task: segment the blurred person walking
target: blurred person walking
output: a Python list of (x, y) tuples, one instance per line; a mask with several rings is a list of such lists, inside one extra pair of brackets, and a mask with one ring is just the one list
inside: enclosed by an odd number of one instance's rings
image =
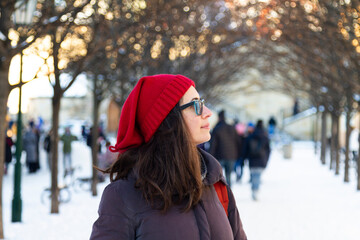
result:
[[(243, 137), (244, 143), (242, 145), (242, 149), (241, 156), (243, 164), (243, 166), (248, 165), (248, 160), (246, 156), (245, 158), (246, 147), (248, 144), (250, 136), (254, 131), (255, 127), (254, 123), (250, 121), (250, 122), (247, 123), (246, 128), (244, 135), (244, 139)], [(250, 176), (249, 183), (251, 183), (251, 174)]]
[(293, 116), (297, 115), (299, 112), (299, 101), (297, 98), (294, 100), (293, 111)]
[(238, 150), (239, 140), (238, 135), (234, 127), (234, 126), (227, 124), (225, 120), (225, 110), (221, 110), (218, 114), (218, 122), (214, 128), (211, 135), (210, 148), (209, 153), (218, 159), (220, 163), (224, 169), (227, 183), (231, 186), (231, 174), (234, 169), (235, 163), (238, 158)]
[(44, 139), (43, 143), (43, 147), (47, 155), (47, 161), (48, 167), (51, 173), (52, 164), (51, 155), (51, 140), (52, 130), (51, 128)]
[(258, 194), (260, 186), (261, 180), (261, 176), (263, 172), (267, 165), (270, 154), (270, 150), (269, 139), (266, 131), (263, 126), (263, 121), (259, 120), (256, 125), (253, 133), (249, 135), (249, 137), (246, 142), (245, 152), (244, 153), (244, 157), (248, 159), (249, 163), (251, 179), (251, 183), (252, 197), (254, 201), (258, 200)]
[[(105, 161), (106, 155), (106, 153), (103, 153), (103, 143), (105, 140), (105, 145), (107, 140), (104, 134), (104, 133), (100, 127), (98, 127), (98, 136), (96, 141), (95, 142), (95, 148), (97, 156), (98, 162), (98, 166), (100, 169), (104, 169), (110, 167), (106, 165), (106, 159)], [(94, 126), (90, 127), (89, 132), (87, 136), (86, 143), (91, 149), (92, 147), (93, 142)], [(105, 176), (103, 173), (99, 172), (98, 171), (98, 176), (99, 182), (104, 182), (105, 178)]]
[(236, 182), (241, 182), (242, 177), (243, 173), (244, 161), (243, 155), (245, 142), (245, 135), (246, 125), (237, 121), (235, 121), (235, 129), (238, 135), (238, 144), (237, 148), (238, 152), (237, 159), (234, 168), (236, 175)]
[(88, 133), (89, 135), (87, 125), (83, 124), (82, 126), (81, 124), (81, 132), (82, 140), (87, 141)]
[(105, 145), (106, 149), (106, 150), (104, 154), (104, 160), (102, 169), (103, 168), (108, 168), (115, 162), (117, 158), (117, 154), (113, 152), (111, 152), (109, 148), (111, 145), (112, 144), (108, 141), (107, 140)]
[[(109, 148), (111, 145), (112, 144), (108, 141), (106, 141), (105, 145), (105, 149), (106, 149), (104, 153), (103, 152), (99, 152), (98, 155), (99, 162), (98, 164), (100, 169), (106, 169), (110, 167), (115, 162), (117, 158), (117, 154), (113, 152), (111, 152)], [(105, 180), (105, 174), (99, 171), (98, 173), (99, 181), (102, 182)]]
[[(102, 151), (102, 145), (101, 145), (104, 140), (106, 144), (107, 139), (102, 129), (99, 126), (98, 131), (98, 137), (96, 143), (97, 143), (98, 153), (101, 153)], [(87, 146), (92, 147), (92, 143), (94, 127), (92, 125), (92, 128), (91, 126), (87, 135), (86, 142)]]
[(71, 133), (70, 127), (66, 127), (65, 129), (65, 133), (60, 137), (60, 139), (63, 143), (63, 160), (64, 172), (64, 176), (66, 176), (68, 172), (71, 172), (72, 170), (72, 155), (71, 157), (72, 151), (72, 142), (77, 140), (77, 137)]
[(5, 152), (5, 166), (4, 173), (6, 176), (8, 169), (8, 165), (11, 163), (13, 155), (12, 154), (12, 149), (11, 149), (14, 144), (14, 143), (11, 137), (7, 135), (6, 134), (5, 145), (6, 143)]
[(38, 137), (35, 129), (32, 122), (29, 122), (29, 126), (25, 133), (23, 137), (23, 148), (26, 153), (26, 163), (29, 170), (29, 173), (34, 173), (39, 169), (38, 158)]
[(40, 169), (40, 148), (40, 130), (37, 125), (36, 126), (34, 120), (30, 120), (29, 124), (36, 136), (36, 154), (35, 165), (36, 171)]
[(276, 132), (276, 127), (277, 123), (274, 117), (275, 116), (271, 116), (268, 122), (268, 130), (269, 138), (272, 139)]
[(163, 74), (141, 78), (126, 100), (121, 113), (116, 145), (109, 147), (111, 151), (119, 154), (116, 162), (104, 172), (110, 173), (111, 182), (104, 190), (99, 209), (99, 217), (94, 224), (90, 240), (127, 239), (190, 239), (195, 240), (200, 239), (245, 240), (246, 238), (231, 189), (227, 187), (220, 165), (211, 155), (196, 146), (210, 139), (210, 131), (208, 119), (212, 114), (198, 94), (193, 81), (181, 75), (168, 75)]

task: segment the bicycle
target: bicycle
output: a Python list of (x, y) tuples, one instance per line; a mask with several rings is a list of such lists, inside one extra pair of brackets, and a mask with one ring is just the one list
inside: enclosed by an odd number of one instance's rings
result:
[[(76, 171), (79, 169), (81, 169), (81, 167), (74, 167), (65, 171), (64, 176), (64, 180), (65, 184), (75, 192), (79, 192), (79, 190), (87, 191), (91, 191), (92, 183), (92, 177), (76, 177)], [(101, 178), (99, 175), (99, 182), (103, 182), (105, 178)]]
[(90, 177), (78, 177), (80, 178), (76, 178), (73, 184), (74, 189), (78, 190), (79, 189), (83, 190), (84, 191), (89, 191), (91, 190), (92, 178)]
[[(71, 199), (71, 193), (68, 186), (66, 185), (59, 185), (58, 188), (59, 192), (58, 199), (59, 203), (68, 203)], [(41, 202), (42, 204), (46, 204), (51, 202), (51, 189), (50, 187), (44, 189), (41, 194)]]
[[(76, 192), (80, 189), (84, 191), (91, 191), (93, 179), (92, 177), (80, 177), (76, 178), (72, 185), (75, 191)], [(100, 176), (98, 176), (98, 183), (101, 183), (105, 181), (105, 178)]]
[(81, 189), (82, 190), (87, 191), (91, 189), (91, 184), (92, 178), (90, 177), (76, 177), (76, 174), (77, 170), (81, 169), (81, 167), (74, 167), (64, 171), (64, 181), (66, 185), (70, 187), (76, 192), (77, 192)]

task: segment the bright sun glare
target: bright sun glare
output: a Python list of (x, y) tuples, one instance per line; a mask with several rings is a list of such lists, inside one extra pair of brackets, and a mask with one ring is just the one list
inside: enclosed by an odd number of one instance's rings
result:
[[(40, 57), (34, 55), (24, 56), (23, 61), (23, 82), (29, 82), (22, 86), (22, 105), (21, 109), (24, 114), (28, 111), (28, 107), (31, 98), (38, 97), (53, 97), (53, 89), (48, 80), (47, 76), (44, 75), (47, 73), (40, 73), (38, 78), (33, 79), (36, 74), (41, 66), (43, 66), (44, 61)], [(87, 81), (86, 76), (80, 75), (71, 88), (66, 91), (65, 96), (82, 96), (86, 95), (87, 91)], [(20, 69), (20, 55), (16, 55), (12, 60), (10, 68), (9, 77), (9, 83), (12, 85), (19, 83)], [(10, 114), (15, 114), (18, 112), (19, 98), (19, 88), (14, 88), (11, 92), (8, 99), (8, 106)], [(66, 80), (66, 75), (61, 75), (61, 79)]]
[[(23, 78), (23, 82), (30, 82), (22, 86), (22, 112), (26, 113), (28, 106), (30, 98), (38, 96), (39, 94), (48, 96), (52, 96), (52, 89), (48, 81), (47, 77), (40, 73), (38, 78), (32, 80), (35, 76), (44, 62), (43, 59), (35, 55), (23, 55), (23, 72), (22, 76)], [(12, 85), (19, 83), (20, 75), (20, 55), (17, 55), (12, 59), (9, 72), (9, 83)], [(9, 95), (8, 104), (9, 111), (12, 115), (18, 112), (19, 98), (19, 88), (14, 88)]]

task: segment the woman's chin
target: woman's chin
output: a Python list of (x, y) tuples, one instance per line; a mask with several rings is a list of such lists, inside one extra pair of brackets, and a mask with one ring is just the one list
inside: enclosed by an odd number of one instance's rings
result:
[(207, 142), (211, 139), (211, 135), (210, 134), (207, 136), (202, 137), (204, 138), (198, 139), (196, 142), (195, 140), (196, 145), (197, 145)]

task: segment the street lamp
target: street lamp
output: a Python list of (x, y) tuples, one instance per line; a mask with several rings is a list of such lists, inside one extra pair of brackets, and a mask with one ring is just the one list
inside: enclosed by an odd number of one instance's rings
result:
[[(23, 69), (22, 71), (23, 61), (23, 54), (21, 50), (20, 55), (20, 62), (19, 97), (19, 107), (17, 119), (17, 130), (16, 153), (16, 160), (14, 174), (14, 193), (12, 203), (12, 222), (21, 222), (22, 203), (21, 196), (21, 164), (22, 142), (22, 116), (21, 109), (22, 85), (23, 81), (22, 77)], [(16, 26), (24, 26), (28, 25), (32, 23), (33, 15), (37, 4), (37, 0), (21, 0), (16, 2), (15, 7), (15, 11), (13, 15), (13, 19)], [(20, 32), (20, 41), (22, 35)]]

